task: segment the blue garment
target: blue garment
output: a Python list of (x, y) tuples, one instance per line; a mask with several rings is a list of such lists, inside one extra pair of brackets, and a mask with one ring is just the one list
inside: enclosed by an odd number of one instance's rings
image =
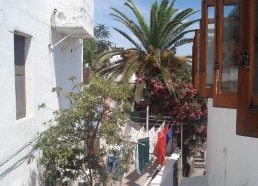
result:
[(108, 173), (112, 173), (113, 164), (115, 159), (115, 157), (113, 156), (108, 156), (108, 163), (107, 167), (108, 169)]
[(108, 169), (108, 173), (114, 173), (112, 172), (113, 168), (113, 164), (115, 164), (116, 168), (116, 175), (120, 175), (120, 161), (121, 161), (119, 156), (108, 156), (108, 162), (107, 167)]
[(172, 138), (172, 126), (168, 131), (166, 137), (166, 143), (167, 145)]

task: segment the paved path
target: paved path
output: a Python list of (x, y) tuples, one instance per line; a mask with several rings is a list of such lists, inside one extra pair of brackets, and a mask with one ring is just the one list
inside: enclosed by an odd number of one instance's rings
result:
[(203, 168), (194, 168), (194, 172), (193, 173), (190, 177), (199, 176), (203, 176), (204, 174), (205, 169)]
[[(122, 186), (143, 186), (148, 179), (153, 173), (158, 166), (156, 159), (152, 158), (151, 158), (149, 163), (147, 164), (146, 165), (146, 170), (145, 174), (142, 175), (138, 174), (134, 164), (131, 164), (131, 166), (128, 172), (124, 175), (122, 183)], [(115, 186), (119, 186), (121, 184), (118, 182), (116, 182)]]

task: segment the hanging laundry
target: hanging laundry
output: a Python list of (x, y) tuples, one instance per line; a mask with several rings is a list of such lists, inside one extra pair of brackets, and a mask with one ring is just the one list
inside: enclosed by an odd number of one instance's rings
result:
[(172, 138), (172, 126), (168, 131), (166, 137), (166, 143), (167, 145)]
[(165, 126), (165, 121), (163, 121), (163, 123), (161, 125), (161, 130), (163, 130)]
[(139, 169), (138, 167), (137, 171), (139, 174), (144, 174), (145, 172), (145, 166), (146, 168), (145, 164), (149, 162), (149, 137), (148, 137), (146, 138), (145, 138), (138, 140), (138, 157)]
[(165, 122), (164, 122), (161, 124), (160, 125), (156, 131), (156, 133), (157, 133), (163, 130), (165, 125)]
[(114, 156), (108, 156), (108, 157), (107, 165), (108, 173), (112, 173), (113, 167), (113, 165), (115, 158)]
[[(112, 155), (108, 156), (107, 166), (108, 172), (109, 173), (114, 173), (115, 171), (116, 175), (118, 175), (119, 177), (120, 173), (120, 163), (121, 159), (119, 155), (120, 154), (114, 153), (114, 155)], [(114, 166), (115, 163), (115, 168)]]
[(158, 132), (158, 139), (156, 147), (156, 154), (157, 160), (160, 165), (163, 165), (165, 161), (166, 144), (166, 136), (169, 129), (168, 125), (160, 132)]
[[(138, 144), (138, 139), (144, 138), (146, 134), (144, 131), (144, 127), (142, 127), (142, 128), (138, 130), (138, 131), (132, 128), (131, 133), (131, 141), (137, 144)], [(139, 167), (139, 160), (138, 149), (138, 145), (136, 145), (136, 150), (134, 151), (134, 155), (135, 167), (137, 170), (137, 172), (140, 172)]]
[(156, 147), (158, 139), (158, 133), (162, 131), (164, 127), (164, 121), (155, 132), (155, 136), (154, 147)]
[(172, 140), (172, 130), (173, 130), (171, 126), (166, 136), (166, 155), (170, 155), (172, 152), (172, 147), (173, 149), (172, 145), (173, 147)]
[(135, 153), (135, 169), (136, 169), (138, 173), (140, 173), (139, 166), (139, 155), (138, 151), (139, 153), (138, 149), (139, 151), (138, 145), (137, 143)]
[(156, 136), (155, 127), (152, 127), (149, 131), (149, 139), (150, 147), (149, 152), (151, 155), (154, 151), (154, 148), (156, 144), (155, 138)]
[(122, 175), (121, 174), (120, 168), (122, 168), (120, 166), (121, 160), (120, 156), (116, 156), (114, 161), (116, 168), (115, 166), (116, 170), (115, 168), (115, 174), (118, 176)]
[(140, 129), (137, 133), (137, 139), (141, 139), (146, 137), (146, 133), (143, 127), (142, 129)]

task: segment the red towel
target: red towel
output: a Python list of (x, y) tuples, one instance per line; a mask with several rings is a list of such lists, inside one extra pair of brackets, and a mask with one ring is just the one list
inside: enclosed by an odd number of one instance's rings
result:
[(169, 129), (169, 128), (168, 124), (161, 132), (158, 132), (158, 138), (156, 148), (156, 156), (159, 164), (162, 165), (164, 164), (165, 160), (166, 144), (166, 135)]

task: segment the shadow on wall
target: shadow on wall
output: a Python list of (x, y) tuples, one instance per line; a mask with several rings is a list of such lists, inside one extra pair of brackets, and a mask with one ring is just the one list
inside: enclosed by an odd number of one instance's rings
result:
[[(39, 162), (37, 161), (36, 169), (31, 171), (30, 174), (30, 178), (28, 182), (28, 186), (33, 186), (37, 185), (44, 186), (46, 185), (44, 180), (43, 173), (43, 167), (39, 165)], [(48, 185), (46, 186), (51, 186), (49, 185)]]
[[(64, 40), (55, 46), (52, 50), (50, 48), (50, 55), (52, 55), (53, 62), (55, 70), (55, 75), (56, 85), (57, 87), (61, 87), (63, 91), (61, 93), (59, 99), (59, 108), (68, 108), (70, 104), (68, 100), (66, 99), (65, 98), (65, 94), (72, 91), (74, 86), (72, 82), (68, 80), (71, 77), (76, 77), (76, 83), (81, 83), (83, 78), (82, 75), (83, 75), (82, 70), (83, 66), (82, 61), (83, 53), (82, 40), (80, 39), (68, 37)], [(60, 41), (66, 36), (64, 35), (59, 33), (54, 30), (52, 30), (52, 34), (51, 39), (52, 45), (54, 45)]]
[[(39, 162), (37, 160), (33, 160), (38, 162), (36, 162), (36, 166), (33, 171), (32, 169), (30, 172), (30, 177), (28, 181), (28, 184), (24, 184), (27, 186), (32, 186), (39, 185), (43, 186), (44, 184), (43, 171), (41, 166), (40, 168)], [(5, 171), (0, 174), (0, 181), (10, 174), (13, 171), (18, 168), (23, 164), (28, 164), (28, 159), (30, 156), (30, 155), (35, 153), (35, 152), (32, 148), (32, 150), (17, 161), (14, 163), (9, 167), (5, 169)]]
[(31, 151), (17, 161), (10, 166), (11, 167), (6, 168), (4, 172), (0, 173), (0, 181), (7, 176), (14, 170), (20, 166), (25, 162), (27, 163), (27, 161), (26, 161), (30, 155), (31, 154), (35, 151), (32, 150)]

